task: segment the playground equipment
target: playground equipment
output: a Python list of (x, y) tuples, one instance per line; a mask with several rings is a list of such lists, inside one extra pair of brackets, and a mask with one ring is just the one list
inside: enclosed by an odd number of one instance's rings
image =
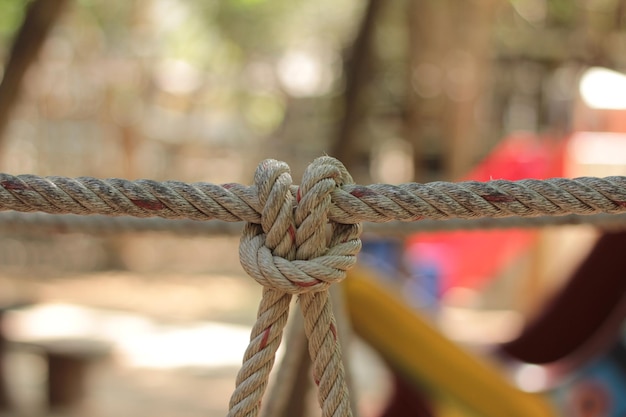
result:
[[(257, 169), (254, 186), (248, 187), (237, 184), (216, 185), (203, 183), (158, 182), (146, 180), (130, 181), (118, 179), (69, 178), (0, 175), (0, 210), (39, 211), (51, 213), (123, 215), (177, 219), (247, 221), (239, 253), (246, 271), (265, 287), (257, 320), (231, 402), (230, 416), (252, 416), (257, 414), (287, 317), (291, 294), (299, 294), (311, 356), (314, 363), (314, 378), (319, 388), (319, 400), (324, 416), (352, 416), (337, 337), (342, 332), (335, 322), (327, 292), (331, 284), (343, 280), (348, 269), (354, 265), (360, 246), (360, 221), (374, 222), (460, 219), (578, 215), (626, 213), (626, 177), (533, 180), (416, 184), (391, 185), (377, 184), (366, 186), (353, 185), (345, 168), (333, 158), (323, 157), (312, 163), (305, 173), (302, 186), (292, 186), (288, 166), (276, 161), (264, 161)], [(500, 404), (480, 404), (462, 392), (456, 393), (457, 398), (487, 415), (550, 415), (549, 407), (500, 384), (492, 372), (473, 363), (459, 364), (460, 368), (475, 373), (477, 381), (521, 408), (518, 413)], [(329, 221), (333, 231), (329, 247), (326, 246), (325, 226)], [(421, 370), (438, 379), (434, 372), (443, 368), (442, 363)], [(449, 349), (433, 337), (431, 348)], [(413, 326), (400, 310), (396, 317)], [(454, 381), (439, 379), (440, 384), (448, 384)], [(407, 355), (407, 351), (398, 350), (395, 355)], [(418, 335), (427, 333), (418, 326)]]
[[(517, 338), (494, 349), (499, 363), (490, 364), (466, 352), (437, 332), (406, 304), (405, 298), (380, 284), (390, 279), (381, 279), (374, 270), (357, 267), (349, 272), (349, 279), (343, 283), (350, 317), (356, 332), (378, 351), (382, 356), (409, 383), (400, 386), (401, 403), (415, 402), (415, 398), (426, 390), (436, 406), (448, 398), (472, 415), (587, 415), (608, 417), (622, 415), (626, 407), (621, 394), (626, 386), (626, 369), (623, 365), (626, 356), (620, 331), (626, 314), (622, 273), (626, 267), (626, 260), (620, 255), (626, 242), (626, 232), (609, 232), (603, 234), (566, 284), (525, 328)], [(514, 373), (503, 369), (503, 363), (510, 370), (534, 369), (533, 391), (549, 393), (556, 405), (551, 405), (546, 398), (521, 391), (502, 375)], [(447, 416), (446, 412), (438, 411), (427, 415)]]
[(556, 416), (555, 412), (545, 400), (536, 395), (523, 392), (513, 386), (495, 367), (477, 359), (448, 340), (425, 322), (397, 296), (381, 285), (372, 273), (360, 268), (355, 268), (349, 274), (349, 278), (344, 283), (349, 314), (356, 332), (378, 351), (389, 362), (415, 383), (425, 383), (432, 389), (447, 396), (478, 415), (488, 417), (505, 416)]

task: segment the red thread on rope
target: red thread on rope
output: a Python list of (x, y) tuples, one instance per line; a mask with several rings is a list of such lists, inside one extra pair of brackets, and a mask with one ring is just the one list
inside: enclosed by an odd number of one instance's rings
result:
[(337, 331), (335, 326), (332, 322), (330, 325), (330, 329), (333, 335), (335, 342), (337, 341)]
[(5, 189), (10, 190), (24, 190), (31, 189), (31, 187), (27, 184), (20, 182), (8, 180), (5, 180), (0, 183)]
[(313, 280), (315, 281), (307, 282), (297, 282), (296, 284), (299, 286), (304, 288), (314, 286), (322, 282), (322, 281), (315, 279)]
[(165, 208), (165, 205), (159, 201), (139, 200), (131, 199), (130, 201), (137, 206), (144, 209), (151, 210), (161, 210)]
[(267, 345), (267, 344), (269, 337), (271, 326), (267, 328), (264, 331), (260, 344), (260, 349), (264, 349)]
[(505, 203), (512, 202), (516, 200), (513, 196), (508, 195), (499, 193), (495, 194), (489, 194), (481, 195), (482, 198), (489, 202), (498, 203)]
[(366, 187), (360, 186), (356, 186), (351, 192), (350, 190), (350, 194), (358, 198), (377, 195), (377, 193), (376, 192), (371, 190)]
[(296, 238), (296, 234), (295, 229), (293, 225), (290, 225), (288, 231), (290, 235), (292, 242), (295, 242)]

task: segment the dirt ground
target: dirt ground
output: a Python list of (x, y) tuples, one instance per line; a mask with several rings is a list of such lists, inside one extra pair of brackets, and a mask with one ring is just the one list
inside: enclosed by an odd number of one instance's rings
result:
[[(14, 271), (7, 267), (0, 275), (0, 300), (5, 301), (25, 299), (33, 303), (30, 308), (7, 314), (4, 325), (10, 338), (27, 340), (45, 337), (74, 337), (104, 339), (113, 345), (112, 354), (92, 367), (88, 380), (87, 396), (79, 406), (66, 410), (46, 411), (44, 406), (45, 372), (41, 356), (22, 349), (12, 349), (5, 359), (6, 372), (17, 411), (0, 416), (51, 417), (135, 417), (146, 416), (209, 417), (226, 415), (229, 399), (261, 294), (261, 288), (242, 271), (237, 261), (237, 239), (204, 242), (200, 240), (182, 247), (174, 237), (150, 244), (146, 239), (135, 241), (130, 250), (135, 263), (135, 271), (107, 271), (84, 273), (59, 273), (51, 269), (39, 268)], [(360, 343), (355, 343), (349, 354), (353, 358), (354, 376), (363, 417), (375, 416), (389, 390), (388, 376), (375, 355)], [(204, 270), (188, 261), (204, 253), (203, 258), (212, 267)], [(316, 402), (313, 391), (307, 401)], [(126, 256), (131, 257), (126, 241)], [(165, 259), (166, 268), (160, 264)]]

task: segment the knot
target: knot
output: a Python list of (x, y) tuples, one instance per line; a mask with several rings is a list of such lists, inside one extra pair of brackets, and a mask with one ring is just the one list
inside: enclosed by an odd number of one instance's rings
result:
[(241, 263), (245, 271), (263, 286), (292, 294), (322, 291), (345, 278), (347, 270), (356, 263), (356, 255), (361, 249), (360, 234), (361, 224), (340, 224), (331, 222), (330, 239), (328, 239), (326, 229), (333, 191), (346, 184), (352, 184), (353, 180), (343, 165), (337, 160), (328, 156), (318, 158), (306, 168), (301, 185), (293, 195), (291, 187), (292, 181), (287, 164), (273, 160), (263, 161), (257, 168), (254, 178), (259, 200), (262, 207), (261, 224), (247, 223), (244, 228), (239, 251)]

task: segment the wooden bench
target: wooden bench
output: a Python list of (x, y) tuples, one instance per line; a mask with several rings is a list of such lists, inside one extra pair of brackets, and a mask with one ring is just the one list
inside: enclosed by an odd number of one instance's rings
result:
[(22, 301), (20, 302), (16, 302), (0, 305), (0, 411), (5, 411), (11, 408), (10, 398), (6, 376), (5, 365), (4, 361), (8, 342), (4, 330), (4, 326), (3, 326), (5, 314), (10, 311), (30, 305), (30, 302)]
[(67, 339), (48, 339), (28, 341), (10, 342), (11, 348), (18, 349), (40, 354), (45, 361), (47, 370), (46, 401), (49, 408), (71, 407), (81, 402), (85, 398), (90, 370), (93, 365), (109, 356), (111, 349), (110, 343), (92, 339), (69, 338)]

